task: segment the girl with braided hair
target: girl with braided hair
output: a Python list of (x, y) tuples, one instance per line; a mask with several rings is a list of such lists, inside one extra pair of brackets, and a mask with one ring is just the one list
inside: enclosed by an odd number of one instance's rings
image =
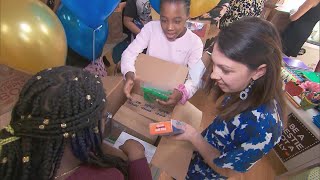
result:
[(33, 77), (26, 83), (21, 92), (19, 99), (12, 112), (12, 118), (9, 126), (0, 131), (0, 179), (5, 180), (29, 180), (70, 179), (151, 179), (151, 174), (144, 153), (144, 147), (136, 141), (132, 140), (128, 140), (119, 148), (128, 156), (128, 162), (119, 157), (107, 153), (102, 142), (102, 136), (104, 129), (105, 123), (102, 116), (102, 112), (105, 107), (106, 97), (101, 81), (98, 77), (75, 67), (63, 66), (64, 67), (51, 68), (40, 72)]

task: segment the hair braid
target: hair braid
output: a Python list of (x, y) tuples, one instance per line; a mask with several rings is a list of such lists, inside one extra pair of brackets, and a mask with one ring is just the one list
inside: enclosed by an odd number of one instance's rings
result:
[[(105, 93), (100, 79), (83, 70), (72, 67), (65, 66), (42, 71), (37, 74), (26, 83), (21, 92), (18, 101), (12, 111), (12, 119), (10, 124), (14, 131), (14, 136), (19, 137), (20, 139), (2, 146), (1, 159), (5, 157), (8, 159), (6, 163), (0, 163), (0, 174), (4, 180), (19, 179), (38, 179), (42, 180), (52, 179), (55, 175), (60, 166), (66, 144), (70, 142), (72, 153), (82, 162), (101, 167), (113, 167), (117, 168), (126, 175), (127, 173), (127, 164), (119, 158), (104, 154), (101, 148), (102, 138), (101, 131), (97, 132), (97, 128), (101, 130), (100, 124), (102, 117), (102, 112), (105, 105)], [(5, 131), (0, 131), (0, 139), (13, 136)], [(30, 156), (30, 162), (23, 163), (21, 159), (25, 156)]]
[(61, 161), (63, 154), (64, 151), (63, 151), (65, 147), (65, 141), (63, 141), (61, 146), (57, 146), (60, 148), (58, 149), (57, 150), (54, 157), (55, 157), (54, 160), (54, 165), (55, 163), (54, 170), (52, 171), (52, 175), (51, 179), (53, 179), (55, 174), (56, 174), (58, 169), (60, 168), (61, 162)]

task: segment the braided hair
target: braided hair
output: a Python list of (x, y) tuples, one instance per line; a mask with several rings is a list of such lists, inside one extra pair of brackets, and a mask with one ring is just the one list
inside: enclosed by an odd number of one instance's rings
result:
[(102, 138), (101, 128), (102, 112), (105, 106), (106, 96), (100, 79), (96, 76), (77, 68), (68, 66), (62, 66), (42, 71), (37, 74), (28, 81), (23, 88), (20, 94), (19, 99), (13, 109), (10, 125), (11, 130), (5, 129), (0, 132), (0, 139), (9, 139), (14, 137), (19, 139), (3, 145), (0, 151), (0, 177), (4, 180), (19, 179), (23, 180), (40, 179), (42, 180), (53, 179), (60, 165), (64, 150), (67, 143), (71, 145), (72, 152), (81, 162), (101, 167), (114, 167), (118, 169), (126, 176), (127, 174), (127, 164), (121, 158), (108, 155), (103, 153), (101, 148)]
[(187, 14), (188, 16), (190, 13), (190, 0), (160, 0), (160, 8), (161, 8), (163, 4), (167, 2), (170, 3), (183, 3)]

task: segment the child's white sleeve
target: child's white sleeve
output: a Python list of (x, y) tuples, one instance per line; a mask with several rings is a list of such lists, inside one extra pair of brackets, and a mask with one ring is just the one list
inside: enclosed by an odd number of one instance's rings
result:
[(203, 49), (203, 44), (200, 38), (198, 37), (196, 38), (194, 42), (194, 47), (189, 57), (188, 65), (189, 71), (188, 77), (184, 85), (188, 93), (188, 99), (190, 99), (196, 92), (200, 87), (201, 85), (201, 80), (203, 73), (204, 75), (205, 68), (204, 64), (201, 59), (202, 59)]
[(135, 73), (135, 62), (139, 54), (143, 52), (143, 50), (147, 48), (149, 43), (152, 32), (152, 22), (148, 22), (141, 30), (141, 31), (122, 54), (121, 63), (121, 71), (123, 75), (130, 71)]
[(205, 71), (205, 66), (202, 60), (201, 59), (196, 63), (192, 65), (194, 66), (189, 67), (189, 72), (188, 77), (184, 85), (188, 93), (188, 99), (190, 99), (202, 85), (202, 77)]

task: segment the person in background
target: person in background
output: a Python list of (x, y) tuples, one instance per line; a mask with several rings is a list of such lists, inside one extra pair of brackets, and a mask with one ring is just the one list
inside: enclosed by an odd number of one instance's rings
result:
[(69, 66), (62, 66), (41, 71), (35, 75), (26, 83), (21, 91), (19, 98), (13, 109), (11, 122), (5, 129), (0, 130), (0, 176), (2, 180), (44, 180), (55, 179), (82, 180), (93, 179), (97, 180), (110, 179), (115, 179), (119, 180), (123, 179), (136, 180), (144, 179), (148, 180), (152, 179), (150, 170), (144, 154), (144, 148), (139, 142), (132, 140), (126, 141), (120, 148), (124, 153), (122, 153), (104, 143), (102, 135), (104, 131), (105, 123), (105, 119), (102, 114), (106, 104), (106, 96), (100, 78), (81, 69)]
[(313, 29), (316, 24), (320, 19), (320, 0), (306, 0), (299, 8), (295, 13), (290, 16), (291, 21), (283, 33), (282, 32), (283, 52), (288, 56), (296, 57), (300, 54), (299, 53), (303, 54), (300, 51), (303, 45), (311, 34)]
[(226, 13), (224, 14), (220, 20), (219, 25), (219, 27), (220, 29), (226, 27), (233, 22), (238, 20), (243, 17), (250, 16), (255, 17), (259, 17), (261, 14), (262, 10), (264, 6), (264, 1), (266, 0), (230, 0), (229, 5), (229, 6)]
[(276, 144), (280, 142), (283, 126), (282, 122), (286, 117), (284, 96), (282, 91), (281, 66), (282, 59), (281, 52), (281, 40), (277, 31), (271, 23), (256, 17), (244, 17), (239, 20), (234, 22), (220, 31), (212, 52), (212, 67), (207, 69), (211, 75), (206, 84), (206, 88), (209, 92), (214, 91), (217, 96), (217, 115), (211, 124), (200, 134), (191, 126), (186, 123), (183, 129), (184, 133), (171, 137), (172, 139), (188, 141), (193, 144), (195, 151), (189, 167), (186, 179), (227, 179), (227, 177), (234, 177), (249, 170), (252, 166), (273, 148)]
[[(190, 3), (188, 0), (160, 0), (160, 21), (152, 21), (145, 25), (135, 39), (122, 54), (121, 65), (121, 70), (126, 80), (124, 90), (124, 92), (128, 98), (131, 98), (131, 91), (133, 87), (135, 78), (135, 62), (138, 56), (143, 50), (147, 48), (146, 54), (164, 60), (189, 67), (189, 69), (193, 71), (197, 64), (201, 63), (201, 61), (203, 46), (201, 39), (195, 34), (184, 26), (189, 17)], [(161, 104), (166, 105), (174, 105), (180, 102), (183, 104), (190, 98), (191, 98), (198, 88), (200, 80), (189, 75), (187, 81), (177, 87), (169, 97), (168, 101), (157, 101)], [(204, 69), (200, 69), (198, 75)]]
[(229, 0), (221, 0), (217, 5), (216, 7), (215, 7), (207, 13), (204, 14), (199, 17), (199, 20), (210, 20), (211, 22), (211, 24), (216, 24), (218, 28), (219, 27), (219, 23), (222, 16), (226, 13), (229, 6)]
[(132, 40), (139, 33), (140, 33), (142, 27), (146, 24), (152, 20), (151, 12), (151, 8), (149, 0), (127, 0), (126, 3), (123, 14), (123, 23), (126, 28), (132, 33)]

